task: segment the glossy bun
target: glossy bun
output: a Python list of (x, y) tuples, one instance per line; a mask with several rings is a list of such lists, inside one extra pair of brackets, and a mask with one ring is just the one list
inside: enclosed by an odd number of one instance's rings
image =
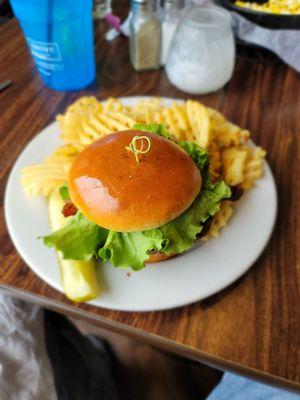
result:
[[(70, 197), (76, 206), (88, 219), (101, 226), (114, 231), (125, 232), (147, 230), (156, 228), (174, 219), (186, 210), (194, 200), (200, 191), (202, 179), (199, 170), (191, 158), (178, 146), (172, 142), (155, 134), (136, 131), (122, 131), (104, 137), (93, 143), (80, 153), (73, 163), (69, 176), (69, 185)], [(126, 148), (136, 135), (147, 136), (151, 142), (151, 148), (147, 153), (138, 155), (140, 162), (136, 161), (134, 154)]]

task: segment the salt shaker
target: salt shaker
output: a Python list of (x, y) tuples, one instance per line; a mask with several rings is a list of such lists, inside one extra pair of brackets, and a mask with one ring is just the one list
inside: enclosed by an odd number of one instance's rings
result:
[(173, 36), (179, 21), (181, 12), (180, 0), (164, 0), (162, 6), (161, 18), (162, 26), (161, 24), (162, 32), (161, 57), (161, 63), (162, 67), (166, 62), (167, 56), (171, 42)]
[(160, 68), (161, 33), (161, 28), (160, 21), (157, 15), (156, 8), (156, 2), (153, 0), (131, 0), (131, 10), (132, 14), (130, 22), (130, 56), (133, 67), (138, 71), (156, 69)]

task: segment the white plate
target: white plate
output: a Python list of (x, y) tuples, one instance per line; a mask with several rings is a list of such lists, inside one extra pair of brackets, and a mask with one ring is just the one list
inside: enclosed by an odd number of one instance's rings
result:
[[(205, 298), (221, 290), (233, 282), (248, 270), (263, 251), (268, 241), (274, 225), (276, 215), (277, 199), (274, 180), (269, 166), (266, 162), (264, 177), (258, 181), (255, 188), (245, 194), (235, 206), (234, 214), (218, 239), (213, 239), (205, 243), (198, 243), (191, 251), (167, 261), (150, 265), (138, 272), (114, 268), (109, 263), (99, 267), (102, 290), (101, 296), (89, 303), (100, 307), (128, 311), (149, 311), (167, 309), (185, 305)], [(48, 214), (47, 204), (44, 198), (26, 196), (20, 184), (20, 172), (23, 166), (40, 162), (61, 144), (58, 126), (54, 121), (30, 142), (18, 158), (11, 172), (7, 185), (5, 197), (5, 213), (8, 229), (15, 246), (25, 261), (39, 277), (58, 290), (62, 291), (57, 263), (54, 250), (46, 248), (37, 237), (49, 233)], [(132, 105), (141, 98), (134, 97), (121, 99), (128, 105)]]

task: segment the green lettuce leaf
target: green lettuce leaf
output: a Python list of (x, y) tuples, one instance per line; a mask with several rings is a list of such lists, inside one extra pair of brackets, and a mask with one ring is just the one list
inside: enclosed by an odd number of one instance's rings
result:
[(117, 267), (130, 267), (134, 270), (141, 270), (144, 266), (144, 261), (149, 258), (148, 251), (153, 249), (159, 251), (163, 250), (167, 246), (168, 242), (166, 238), (165, 240), (161, 231), (157, 229), (153, 230), (137, 232), (118, 232), (110, 231), (106, 243), (99, 251), (99, 255), (104, 261), (108, 261)]
[(97, 250), (104, 245), (108, 235), (108, 230), (101, 227), (88, 220), (81, 212), (77, 212), (76, 216), (68, 217), (69, 221), (64, 227), (51, 233), (50, 235), (43, 237), (44, 244), (49, 247), (55, 247), (56, 251), (61, 251), (63, 258), (67, 259), (82, 260), (87, 261), (97, 254)]
[(177, 143), (181, 148), (187, 152), (187, 153), (193, 160), (199, 169), (201, 173), (202, 178), (204, 182), (206, 181), (208, 177), (209, 165), (209, 159), (207, 151), (196, 144), (192, 142), (186, 141), (178, 141)]
[(132, 129), (135, 130), (139, 130), (141, 131), (154, 133), (159, 135), (167, 139), (172, 140), (172, 136), (170, 134), (168, 130), (164, 125), (158, 124), (135, 124)]
[(166, 254), (179, 253), (187, 250), (192, 247), (196, 239), (197, 234), (201, 232), (204, 222), (211, 216), (220, 210), (220, 200), (230, 197), (231, 192), (229, 187), (222, 181), (210, 185), (199, 195), (190, 208), (174, 220), (156, 229), (140, 232), (132, 232), (126, 233), (110, 231), (106, 243), (99, 251), (99, 255), (104, 261), (108, 261), (116, 267), (130, 267), (134, 270), (139, 270), (144, 267), (144, 262), (149, 256), (149, 251), (154, 250), (160, 251)]
[(62, 186), (59, 188), (59, 192), (61, 197), (64, 201), (66, 201), (70, 200), (69, 191), (67, 186)]
[(221, 181), (214, 184), (210, 184), (201, 193), (193, 203), (190, 208), (174, 220), (164, 225), (159, 229), (163, 233), (163, 237), (168, 239), (168, 244), (163, 252), (167, 254), (178, 253), (188, 250), (192, 246), (196, 239), (196, 237), (201, 231), (203, 227), (203, 223), (211, 216), (212, 216), (218, 212), (220, 208), (220, 201), (231, 196), (231, 191), (224, 181)]

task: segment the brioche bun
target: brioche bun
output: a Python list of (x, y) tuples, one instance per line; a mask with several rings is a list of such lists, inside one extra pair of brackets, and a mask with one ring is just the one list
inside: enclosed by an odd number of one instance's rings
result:
[[(81, 152), (75, 160), (71, 168), (68, 182), (71, 199), (75, 205), (88, 219), (105, 228), (119, 232), (143, 231), (160, 227), (183, 213), (192, 203), (200, 191), (202, 181), (200, 173), (195, 163), (179, 146), (172, 142), (155, 134), (131, 130), (114, 133), (99, 139)], [(148, 152), (144, 154), (139, 154), (139, 163), (134, 154), (127, 149), (135, 135), (146, 136), (151, 140), (151, 146)]]

